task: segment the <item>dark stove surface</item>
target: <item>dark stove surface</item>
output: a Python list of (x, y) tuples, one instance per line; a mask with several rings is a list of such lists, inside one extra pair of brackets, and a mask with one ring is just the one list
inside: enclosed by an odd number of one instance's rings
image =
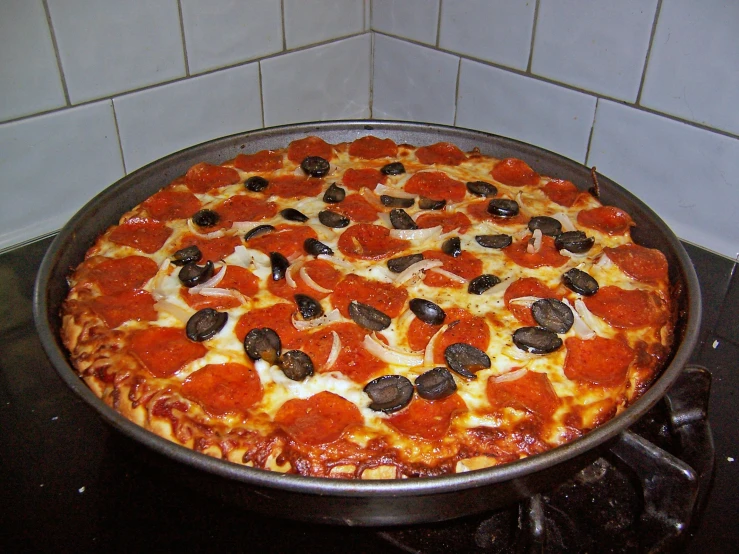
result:
[[(478, 552), (481, 547), (474, 536), (496, 526), (506, 530), (515, 527), (521, 511), (537, 509), (525, 503), (486, 520), (481, 532), (480, 518), (467, 518), (430, 527), (426, 533), (429, 546), (416, 548), (400, 540), (405, 530), (390, 530), (383, 534), (372, 530), (319, 526), (265, 517), (216, 501), (181, 485), (162, 468), (152, 466), (142, 459), (139, 446), (111, 430), (62, 383), (45, 357), (33, 326), (31, 303), (35, 273), (51, 239), (43, 239), (0, 255), (0, 468), (2, 475), (0, 482), (0, 552), (140, 552), (161, 551), (347, 552), (379, 553), (425, 551)], [(739, 275), (734, 275), (734, 262), (691, 245), (685, 245), (701, 281), (704, 309), (701, 341), (691, 361), (709, 368), (713, 378), (709, 415), (716, 450), (714, 476), (706, 506), (690, 534), (686, 552), (735, 552), (739, 541), (739, 429), (736, 412), (739, 389)], [(621, 488), (619, 479), (627, 479), (609, 459), (602, 459), (574, 481), (544, 495), (566, 503), (548, 509), (550, 518), (569, 520), (569, 499), (579, 496), (594, 506), (589, 512), (590, 520), (628, 521), (641, 500)], [(601, 473), (617, 493), (604, 505), (597, 506), (589, 481)], [(622, 548), (595, 533), (587, 551), (636, 551), (635, 547), (624, 534)], [(471, 529), (472, 542), (464, 543), (453, 533), (442, 536), (441, 531), (448, 526)]]

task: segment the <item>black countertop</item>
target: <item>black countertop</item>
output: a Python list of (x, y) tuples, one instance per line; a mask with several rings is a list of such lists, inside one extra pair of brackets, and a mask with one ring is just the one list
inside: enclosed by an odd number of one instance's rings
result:
[[(32, 293), (36, 272), (51, 239), (46, 238), (0, 254), (0, 468), (2, 476), (0, 487), (0, 552), (147, 552), (156, 551), (201, 552), (205, 551), (306, 552), (395, 552), (399, 550), (368, 530), (313, 525), (260, 516), (194, 491), (169, 476), (165, 466), (152, 465), (140, 454), (141, 448), (107, 426), (63, 384), (45, 357), (32, 320)], [(688, 244), (684, 245), (696, 267), (702, 289), (704, 309), (701, 340), (691, 360), (710, 369), (713, 379), (709, 415), (716, 447), (714, 479), (706, 507), (691, 534), (687, 552), (736, 552), (739, 536), (739, 434), (736, 397), (739, 392), (739, 280), (732, 261)]]

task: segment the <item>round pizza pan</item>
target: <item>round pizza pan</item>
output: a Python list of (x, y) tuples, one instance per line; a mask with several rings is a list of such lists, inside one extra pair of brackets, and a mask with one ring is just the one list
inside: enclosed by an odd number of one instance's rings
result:
[(62, 380), (101, 417), (121, 433), (141, 444), (157, 463), (163, 463), (191, 486), (262, 513), (299, 520), (349, 525), (378, 526), (439, 521), (494, 509), (528, 496), (555, 483), (597, 458), (606, 444), (634, 423), (665, 395), (686, 364), (699, 336), (701, 304), (699, 286), (692, 263), (675, 235), (652, 210), (618, 184), (598, 174), (602, 203), (624, 208), (636, 223), (631, 235), (638, 244), (659, 249), (667, 256), (679, 314), (669, 363), (646, 393), (623, 413), (577, 440), (543, 453), (500, 466), (459, 474), (428, 478), (370, 481), (325, 479), (275, 473), (216, 459), (167, 441), (124, 418), (94, 395), (74, 371), (60, 337), (60, 307), (68, 291), (67, 276), (83, 259), (86, 251), (102, 231), (119, 221), (120, 216), (199, 162), (221, 163), (241, 153), (283, 148), (292, 140), (317, 134), (329, 143), (348, 142), (369, 134), (419, 146), (447, 140), (467, 151), (477, 148), (486, 155), (522, 158), (541, 175), (570, 180), (584, 191), (592, 185), (590, 169), (565, 157), (522, 142), (477, 131), (432, 124), (364, 120), (309, 123), (263, 129), (217, 139), (174, 153), (127, 175), (95, 197), (77, 213), (59, 233), (41, 263), (34, 295), (34, 318), (43, 347)]

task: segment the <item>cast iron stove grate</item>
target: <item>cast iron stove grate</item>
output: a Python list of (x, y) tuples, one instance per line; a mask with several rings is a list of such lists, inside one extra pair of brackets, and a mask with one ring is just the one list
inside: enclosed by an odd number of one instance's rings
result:
[(627, 431), (621, 434), (601, 457), (567, 481), (547, 492), (535, 495), (508, 509), (448, 522), (381, 531), (378, 535), (395, 546), (408, 552), (423, 554), (466, 552), (481, 554), (587, 552), (671, 552), (685, 544), (692, 522), (700, 513), (713, 472), (714, 448), (707, 412), (711, 378), (709, 372), (700, 367), (687, 367), (664, 399)]

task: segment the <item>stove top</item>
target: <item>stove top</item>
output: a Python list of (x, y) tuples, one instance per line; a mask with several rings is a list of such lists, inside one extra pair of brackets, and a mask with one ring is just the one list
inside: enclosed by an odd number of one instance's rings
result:
[[(62, 383), (44, 356), (32, 322), (31, 301), (36, 270), (50, 241), (48, 237), (0, 255), (0, 432), (0, 468), (2, 472), (0, 516), (5, 531), (0, 538), (0, 550), (49, 552), (80, 551), (258, 551), (343, 552), (351, 549), (367, 553), (416, 552), (536, 552), (682, 550), (689, 552), (734, 552), (739, 538), (739, 460), (739, 434), (734, 407), (739, 387), (739, 282), (734, 262), (691, 245), (685, 245), (697, 271), (702, 288), (704, 311), (700, 342), (691, 361), (709, 369), (690, 368), (681, 379), (690, 382), (685, 394), (679, 386), (610, 448), (599, 460), (556, 488), (501, 511), (438, 524), (378, 530), (322, 526), (264, 517), (204, 496), (178, 482), (165, 468), (149, 464), (140, 446), (110, 429)], [(712, 377), (708, 413), (715, 446), (715, 467), (708, 425), (702, 417)], [(666, 463), (670, 477), (656, 477), (654, 466)], [(700, 398), (697, 410), (691, 403), (696, 395)]]

